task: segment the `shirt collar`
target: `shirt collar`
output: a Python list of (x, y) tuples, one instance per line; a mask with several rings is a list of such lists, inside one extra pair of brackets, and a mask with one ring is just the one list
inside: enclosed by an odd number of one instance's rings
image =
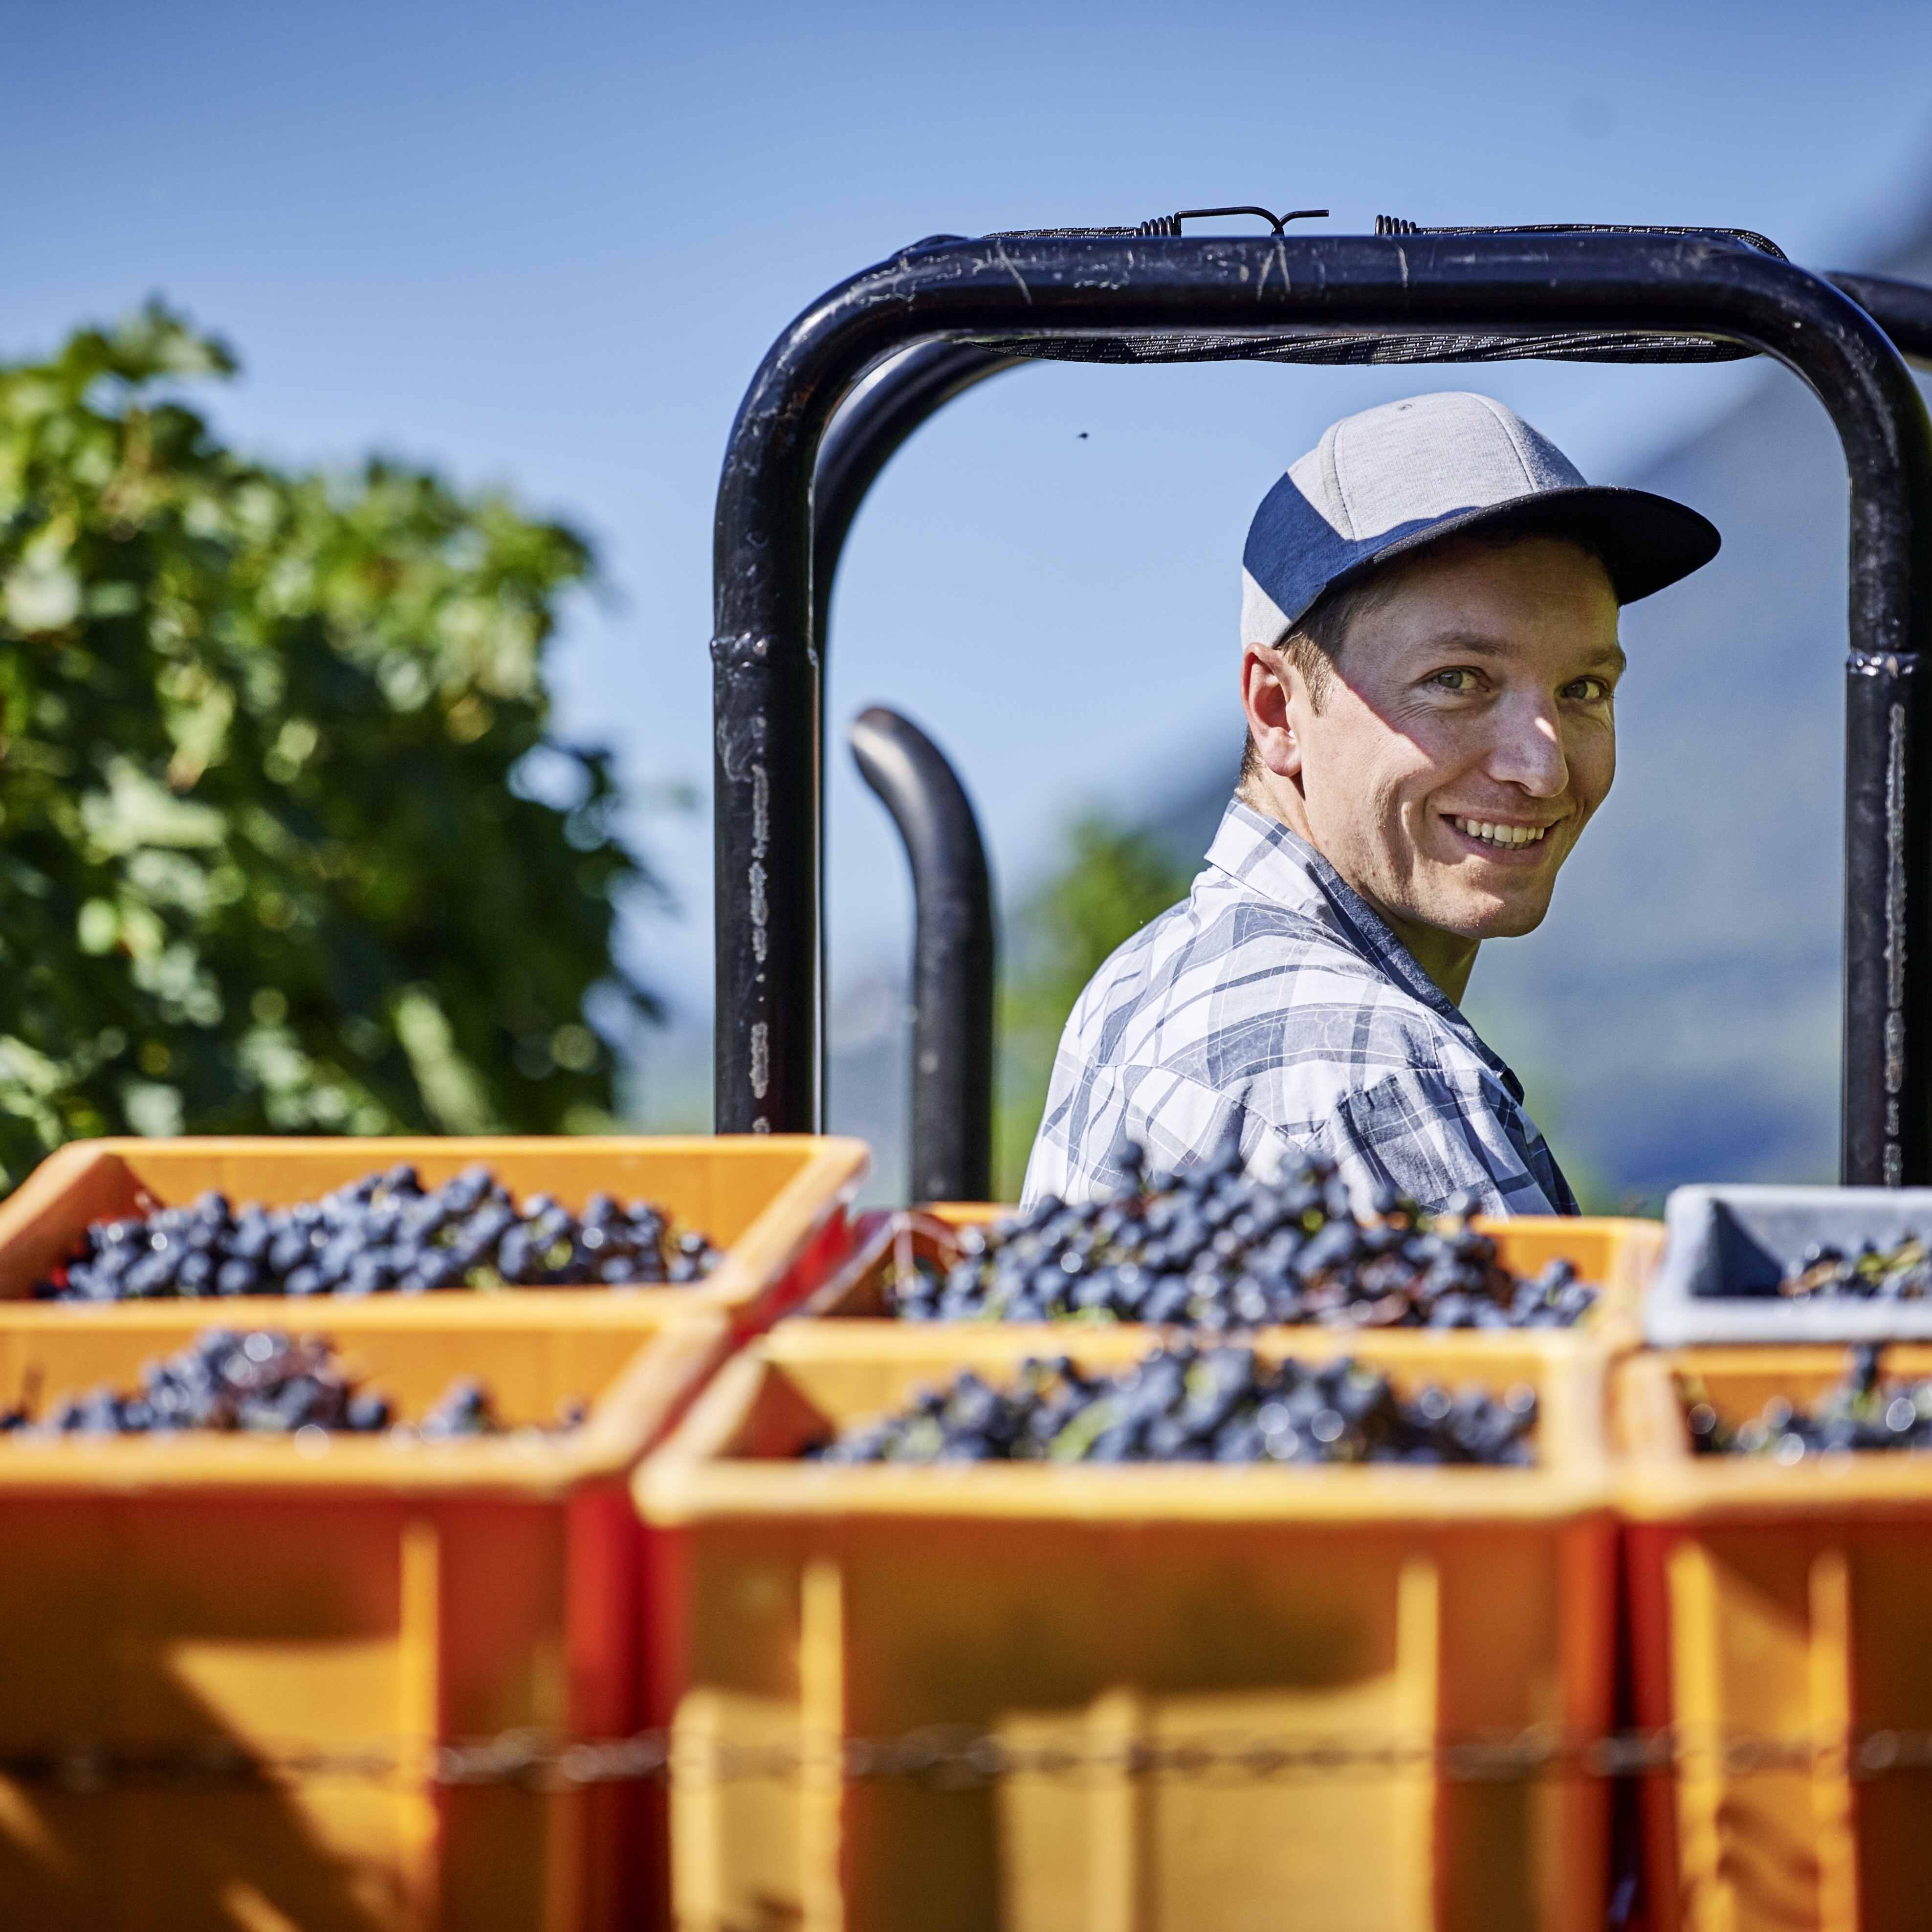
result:
[(1206, 856), (1206, 862), (1259, 894), (1326, 927), (1406, 992), (1442, 1018), (1501, 1077), (1515, 1100), (1522, 1101), (1522, 1088), (1513, 1072), (1478, 1035), (1462, 1012), (1421, 969), (1384, 920), (1342, 879), (1326, 859), (1287, 826), (1257, 812), (1237, 798), (1231, 800)]

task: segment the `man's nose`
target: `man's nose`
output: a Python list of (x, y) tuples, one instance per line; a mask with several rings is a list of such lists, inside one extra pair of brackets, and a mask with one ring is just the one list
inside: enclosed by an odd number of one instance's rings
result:
[(1560, 796), (1568, 785), (1568, 761), (1562, 745), (1559, 722), (1552, 706), (1532, 700), (1503, 707), (1497, 719), (1498, 734), (1486, 765), (1487, 775), (1498, 782), (1515, 785), (1535, 798)]

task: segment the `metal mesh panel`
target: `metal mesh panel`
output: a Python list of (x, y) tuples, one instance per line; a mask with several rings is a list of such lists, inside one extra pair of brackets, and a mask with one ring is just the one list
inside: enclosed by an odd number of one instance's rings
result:
[(998, 353), (1018, 358), (1114, 364), (1184, 363), (1238, 360), (1345, 365), (1496, 362), (1532, 358), (1646, 364), (1705, 363), (1743, 359), (1756, 352), (1738, 345), (1706, 338), (1624, 332), (1556, 332), (1542, 334), (1432, 332), (1388, 334), (1336, 334), (1278, 337), (1185, 332), (1119, 332), (1102, 335), (992, 336), (976, 339)]
[(1377, 215), (1375, 232), (1378, 236), (1420, 236), (1555, 234), (1574, 232), (1678, 236), (1720, 235), (1739, 242), (1781, 261), (1790, 259), (1777, 244), (1756, 232), (1735, 228), (1684, 225), (1642, 225), (1580, 223), (1545, 224), (1508, 226), (1428, 226), (1392, 216)]
[(1135, 238), (1151, 232), (1150, 224), (1136, 226), (1084, 226), (1007, 231), (991, 231), (978, 239), (1014, 240)]

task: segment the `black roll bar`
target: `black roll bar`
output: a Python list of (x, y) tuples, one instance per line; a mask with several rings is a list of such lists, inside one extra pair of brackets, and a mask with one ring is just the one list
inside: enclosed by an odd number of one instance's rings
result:
[(720, 1131), (809, 1130), (820, 1119), (821, 635), (813, 589), (812, 482), (824, 425), (845, 392), (893, 351), (932, 340), (1004, 352), (1160, 360), (1240, 353), (1277, 359), (1457, 361), (1514, 353), (1658, 360), (1645, 344), (1741, 345), (1783, 360), (1818, 394), (1840, 434), (1851, 481), (1850, 659), (1848, 667), (1845, 1040), (1841, 1168), (1845, 1180), (1895, 1184), (1928, 1178), (1932, 1092), (1925, 1035), (1932, 958), (1920, 886), (1932, 784), (1920, 747), (1928, 724), (1919, 656), (1932, 617), (1932, 428), (1896, 350), (1868, 315), (1826, 280), (1723, 235), (1558, 233), (1232, 239), (1010, 236), (917, 248), (852, 279), (806, 310), (770, 350), (740, 409), (724, 465), (716, 515), (717, 1118)]
[(889, 709), (875, 706), (862, 712), (849, 730), (849, 742), (862, 777), (892, 815), (908, 852), (915, 893), (909, 1198), (917, 1202), (978, 1201), (991, 1198), (995, 928), (985, 850), (970, 801), (944, 755), (914, 723)]
[(1906, 359), (1919, 367), (1932, 370), (1932, 289), (1917, 283), (1876, 275), (1831, 272), (1825, 278), (1872, 315)]
[[(813, 562), (814, 628), (822, 688), (827, 659), (832, 592), (843, 548), (860, 506), (887, 462), (914, 432), (946, 404), (984, 379), (1018, 365), (1011, 358), (974, 345), (940, 340), (916, 343), (876, 364), (844, 398), (820, 440), (815, 461), (813, 488)], [(988, 982), (983, 990), (963, 983), (957, 988), (964, 1004), (952, 1016), (922, 999), (917, 1010), (940, 1032), (964, 1026), (982, 1000), (991, 1012), (994, 947), (990, 902), (984, 944), (974, 944), (974, 957), (984, 958)], [(827, 938), (821, 920), (819, 946), (820, 984), (829, 985)], [(822, 1027), (820, 1034), (820, 1092), (826, 1091), (828, 1042)], [(931, 890), (953, 896), (970, 891), (970, 881), (958, 880)], [(991, 1132), (991, 1062), (988, 1059), (984, 1116)], [(933, 1199), (976, 1198), (955, 1193), (913, 1197)], [(823, 870), (824, 825), (821, 817), (820, 863)], [(908, 848), (917, 884), (918, 857)], [(915, 1148), (910, 1172), (919, 1172), (920, 1162)], [(981, 1163), (991, 1170), (989, 1149)]]
[(814, 632), (823, 657), (833, 581), (847, 537), (860, 506), (887, 461), (914, 432), (949, 402), (986, 378), (1019, 365), (1010, 357), (970, 344), (929, 340), (917, 344), (871, 369), (842, 401), (820, 444), (814, 466), (812, 513)]

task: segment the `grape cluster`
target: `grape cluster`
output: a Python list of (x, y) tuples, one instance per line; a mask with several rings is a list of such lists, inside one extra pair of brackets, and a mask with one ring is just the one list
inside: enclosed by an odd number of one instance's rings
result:
[(204, 1430), (284, 1433), (308, 1426), (362, 1432), (380, 1431), (391, 1422), (390, 1405), (380, 1396), (358, 1390), (343, 1372), (328, 1344), (321, 1339), (266, 1330), (240, 1333), (216, 1328), (202, 1332), (186, 1349), (144, 1367), (139, 1391), (122, 1394), (106, 1387), (61, 1400), (38, 1426), (21, 1410), (0, 1420), (16, 1428), (36, 1427), (46, 1433), (104, 1435)]
[(1536, 1395), (1527, 1384), (1514, 1385), (1499, 1399), (1475, 1388), (1455, 1394), (1432, 1384), (1405, 1402), (1377, 1370), (1346, 1358), (1316, 1366), (1288, 1360), (1270, 1367), (1244, 1348), (1157, 1347), (1118, 1375), (1087, 1376), (1066, 1358), (1027, 1360), (1010, 1388), (997, 1388), (968, 1370), (945, 1390), (922, 1391), (900, 1413), (856, 1424), (812, 1453), (833, 1464), (1012, 1460), (1100, 1463), (1144, 1461), (1297, 1465), (1349, 1462), (1533, 1465)]
[[(385, 1396), (360, 1388), (344, 1372), (330, 1344), (322, 1338), (268, 1330), (238, 1332), (211, 1328), (174, 1356), (145, 1366), (138, 1391), (124, 1394), (107, 1387), (58, 1400), (44, 1421), (36, 1423), (26, 1405), (0, 1413), (0, 1430), (97, 1436), (203, 1430), (283, 1434), (309, 1429), (370, 1434), (392, 1427), (392, 1409)], [(458, 1377), (418, 1424), (402, 1426), (418, 1439), (434, 1442), (505, 1432), (487, 1390), (473, 1378)], [(560, 1406), (557, 1428), (568, 1430), (584, 1420), (584, 1406), (574, 1402)]]
[(507, 1190), (479, 1165), (428, 1191), (412, 1167), (401, 1166), (361, 1178), (314, 1202), (274, 1209), (248, 1203), (236, 1211), (220, 1193), (205, 1193), (192, 1204), (91, 1226), (82, 1252), (35, 1289), (42, 1298), (101, 1301), (180, 1297), (405, 1294), (464, 1288), (695, 1282), (711, 1272), (722, 1257), (701, 1233), (675, 1232), (664, 1210), (643, 1202), (625, 1208), (605, 1193), (592, 1196), (580, 1217), (541, 1193), (518, 1208)]
[[(457, 1377), (418, 1424), (398, 1425), (400, 1432), (431, 1442), (505, 1434), (508, 1428), (500, 1418), (486, 1385), (470, 1377)], [(556, 1423), (549, 1428), (523, 1427), (518, 1433), (541, 1435), (568, 1432), (585, 1422), (588, 1406), (580, 1399), (568, 1398), (557, 1406)]]
[(1772, 1396), (1757, 1415), (1734, 1427), (1725, 1422), (1694, 1384), (1685, 1390), (1685, 1413), (1694, 1448), (1698, 1454), (1765, 1455), (1788, 1465), (1832, 1451), (1932, 1449), (1932, 1378), (1907, 1384), (1880, 1382), (1879, 1347), (1863, 1344), (1850, 1349), (1844, 1378), (1803, 1410), (1782, 1396)]
[(1932, 1293), (1932, 1250), (1916, 1234), (1908, 1233), (1900, 1242), (1882, 1251), (1868, 1240), (1855, 1255), (1827, 1244), (1812, 1244), (1786, 1270), (1779, 1287), (1779, 1294), (1790, 1298), (1834, 1296), (1882, 1300), (1919, 1299)]
[(1373, 1221), (1358, 1222), (1333, 1165), (1318, 1161), (1270, 1182), (1245, 1174), (1234, 1150), (1179, 1176), (1142, 1175), (1137, 1158), (1126, 1184), (1106, 1199), (1071, 1205), (1052, 1199), (989, 1232), (964, 1231), (962, 1257), (943, 1277), (930, 1267), (904, 1271), (890, 1288), (891, 1305), (902, 1319), (1036, 1322), (1066, 1318), (1196, 1325), (1215, 1330), (1311, 1322), (1334, 1328), (1514, 1328), (1571, 1326), (1597, 1299), (1568, 1261), (1553, 1262), (1535, 1279), (1517, 1279), (1498, 1263), (1496, 1244), (1456, 1213), (1432, 1216), (1393, 1193), (1378, 1200)]

